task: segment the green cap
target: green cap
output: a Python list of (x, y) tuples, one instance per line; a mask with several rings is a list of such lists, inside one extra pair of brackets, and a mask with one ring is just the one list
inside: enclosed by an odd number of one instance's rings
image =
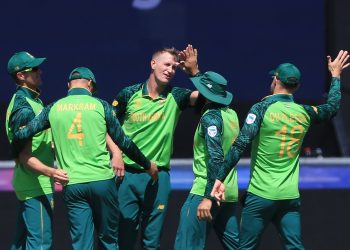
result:
[(269, 72), (271, 75), (275, 75), (277, 78), (279, 80), (285, 84), (291, 86), (299, 84), (300, 80), (301, 74), (298, 68), (294, 65), (290, 63), (283, 63), (278, 66), (276, 70), (272, 70)]
[(73, 70), (69, 76), (69, 81), (76, 79), (84, 79), (91, 80), (93, 83), (93, 92), (96, 92), (97, 89), (96, 84), (96, 80), (94, 75), (91, 70), (85, 67), (78, 67), (74, 69)]
[(25, 69), (37, 67), (43, 63), (46, 59), (47, 58), (36, 58), (28, 52), (22, 51), (23, 52), (18, 52), (16, 53), (9, 59), (7, 69), (9, 74), (12, 75), (18, 72), (25, 70)]
[(229, 105), (232, 102), (233, 96), (230, 92), (226, 91), (227, 84), (227, 80), (224, 77), (217, 73), (212, 71), (208, 71), (201, 75), (194, 77), (190, 78), (193, 83), (199, 92), (207, 99), (213, 102), (218, 103), (225, 105)]

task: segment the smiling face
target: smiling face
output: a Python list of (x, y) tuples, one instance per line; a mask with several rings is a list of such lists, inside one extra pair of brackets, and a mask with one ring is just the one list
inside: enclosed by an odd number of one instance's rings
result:
[(172, 78), (174, 77), (177, 65), (177, 60), (176, 56), (168, 52), (163, 52), (158, 54), (157, 54), (153, 57), (151, 62), (152, 74), (153, 74), (156, 81), (159, 85), (164, 85), (162, 86), (168, 85)]

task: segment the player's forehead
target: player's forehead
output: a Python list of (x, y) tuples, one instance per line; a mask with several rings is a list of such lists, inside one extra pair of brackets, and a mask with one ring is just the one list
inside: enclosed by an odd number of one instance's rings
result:
[(154, 60), (158, 61), (159, 62), (175, 63), (174, 64), (176, 63), (176, 59), (175, 55), (172, 54), (168, 52), (165, 52), (161, 53), (154, 58)]

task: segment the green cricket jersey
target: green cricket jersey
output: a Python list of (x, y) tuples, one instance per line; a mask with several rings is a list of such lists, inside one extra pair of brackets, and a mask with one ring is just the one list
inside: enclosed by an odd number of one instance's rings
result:
[[(239, 133), (239, 125), (236, 112), (228, 107), (212, 103), (207, 106), (205, 111), (201, 118), (196, 130), (194, 138), (194, 157), (193, 168), (195, 179), (190, 193), (210, 198), (210, 193), (212, 189), (218, 169), (224, 166), (224, 158)], [(237, 172), (235, 168), (230, 171), (224, 182), (226, 189), (225, 196), (227, 202), (238, 201)]]
[[(12, 144), (14, 156), (16, 159), (21, 150), (23, 145), (13, 145), (13, 132), (18, 130), (20, 127), (24, 126), (36, 116), (43, 108), (43, 102), (38, 98), (39, 93), (28, 88), (22, 87), (17, 87), (16, 91), (11, 100), (6, 113), (6, 131), (9, 142)], [(26, 166), (16, 161), (12, 183), (17, 197), (20, 200), (25, 200), (46, 194), (53, 193), (54, 189), (53, 182), (50, 177), (37, 173)], [(48, 166), (54, 166), (54, 156), (51, 143), (52, 139), (51, 133), (49, 129), (36, 133), (32, 139), (32, 155)]]
[(326, 104), (316, 106), (302, 105), (294, 103), (292, 95), (278, 94), (266, 97), (260, 102), (254, 105), (249, 112), (244, 125), (236, 141), (232, 146), (230, 151), (225, 160), (225, 169), (221, 170), (218, 176), (219, 179), (223, 179), (227, 172), (236, 164), (247, 145), (252, 141), (251, 170), (250, 182), (247, 191), (264, 198), (274, 200), (299, 198), (298, 184), (299, 178), (299, 155), (302, 142), (307, 131), (312, 121), (318, 122), (330, 119), (335, 115), (339, 108), (341, 96), (339, 78), (332, 78), (328, 99)]
[(73, 88), (68, 92), (68, 96), (46, 107), (39, 116), (38, 116), (24, 128), (15, 133), (14, 138), (18, 140), (30, 137), (34, 133), (43, 129), (51, 126), (59, 167), (67, 171), (69, 177), (69, 181), (68, 185), (109, 179), (113, 178), (114, 174), (110, 164), (109, 155), (106, 145), (106, 136), (107, 132), (122, 150), (140, 164), (146, 168), (150, 168), (150, 163), (131, 140), (125, 136), (120, 125), (113, 112), (113, 107), (106, 102), (91, 96), (90, 92), (82, 88)]
[[(125, 87), (117, 96), (112, 104), (115, 108), (116, 113), (126, 135), (130, 137), (145, 155), (152, 161), (156, 163), (158, 167), (168, 168), (173, 149), (173, 137), (180, 113), (184, 109), (189, 105), (190, 90), (181, 88), (168, 86), (158, 98), (153, 99), (149, 96), (147, 88), (147, 82)], [(126, 165), (139, 169), (143, 169), (140, 165), (136, 163), (123, 153), (123, 158)]]

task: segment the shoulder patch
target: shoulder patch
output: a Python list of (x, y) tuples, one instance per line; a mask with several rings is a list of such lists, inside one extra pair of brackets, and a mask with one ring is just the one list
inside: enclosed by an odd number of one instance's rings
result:
[(215, 126), (210, 126), (209, 128), (208, 126), (207, 132), (210, 137), (215, 137), (217, 134), (217, 127)]
[(246, 119), (246, 123), (249, 124), (250, 124), (254, 123), (256, 119), (256, 115), (251, 113), (249, 113)]
[(114, 99), (112, 103), (112, 106), (116, 107), (118, 105), (118, 101)]

